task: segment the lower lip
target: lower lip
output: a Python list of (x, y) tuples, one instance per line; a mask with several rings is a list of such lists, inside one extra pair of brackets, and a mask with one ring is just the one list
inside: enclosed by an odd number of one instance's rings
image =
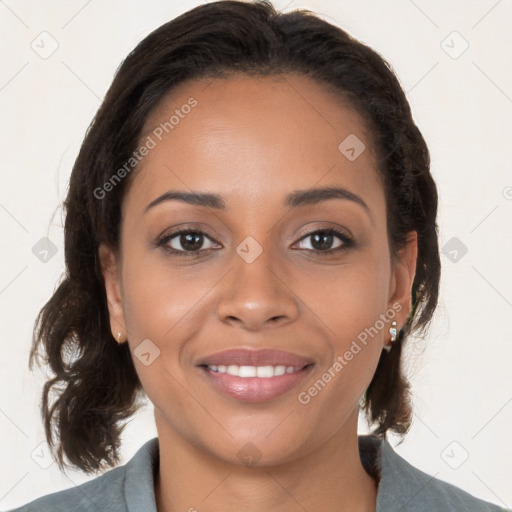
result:
[(225, 373), (215, 372), (205, 367), (200, 367), (203, 373), (208, 379), (215, 389), (231, 397), (241, 401), (257, 403), (271, 400), (285, 393), (295, 387), (309, 374), (313, 367), (313, 364), (310, 365), (298, 371), (284, 375), (265, 378), (253, 377), (238, 377)]

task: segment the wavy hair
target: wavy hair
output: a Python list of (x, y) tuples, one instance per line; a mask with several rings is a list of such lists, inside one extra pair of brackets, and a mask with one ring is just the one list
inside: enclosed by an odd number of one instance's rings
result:
[(50, 368), (54, 375), (44, 384), (41, 407), (46, 437), (61, 470), (73, 466), (88, 474), (119, 463), (120, 437), (126, 420), (142, 405), (143, 390), (127, 343), (117, 344), (111, 335), (105, 288), (98, 252), (100, 242), (118, 250), (122, 201), (134, 173), (116, 185), (105, 200), (99, 200), (95, 191), (103, 186), (136, 150), (144, 123), (163, 97), (187, 80), (222, 77), (234, 73), (268, 76), (295, 72), (309, 77), (333, 91), (359, 113), (370, 129), (386, 196), (388, 240), (392, 259), (405, 244), (407, 232), (416, 231), (418, 235), (418, 254), (410, 314), (390, 352), (383, 351), (373, 378), (366, 391), (362, 405), (375, 435), (383, 437), (389, 429), (404, 435), (410, 426), (412, 414), (408, 382), (403, 372), (401, 357), (403, 344), (411, 332), (424, 332), (437, 305), (440, 274), (437, 225), (437, 190), (430, 172), (430, 157), (425, 141), (413, 120), (410, 107), (393, 69), (378, 53), (337, 27), (304, 9), (280, 14), (269, 1), (250, 2), (223, 0), (196, 7), (159, 27), (140, 42), (121, 64), (101, 105), (88, 129), (73, 167), (65, 204), (65, 272), (53, 295), (41, 310), (35, 322), (29, 367), (32, 371), (34, 359)]

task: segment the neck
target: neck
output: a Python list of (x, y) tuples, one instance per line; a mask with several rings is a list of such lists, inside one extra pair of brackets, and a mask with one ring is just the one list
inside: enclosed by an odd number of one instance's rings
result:
[(288, 512), (292, 510), (321, 510), (325, 512), (374, 512), (376, 507), (377, 483), (363, 468), (359, 454), (357, 431), (357, 414), (346, 423), (355, 425), (351, 435), (346, 435), (349, 429), (341, 430), (323, 445), (298, 459), (282, 464), (250, 467), (237, 464), (231, 464), (199, 449), (178, 436), (155, 411), (159, 439), (160, 455), (159, 469), (155, 484), (155, 498), (158, 512), (198, 511), (207, 512), (230, 510)]

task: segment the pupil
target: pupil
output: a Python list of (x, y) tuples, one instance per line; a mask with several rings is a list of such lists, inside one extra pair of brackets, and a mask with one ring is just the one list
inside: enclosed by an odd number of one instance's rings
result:
[(198, 234), (192, 234), (187, 234), (181, 235), (181, 239), (180, 242), (182, 246), (185, 250), (190, 251), (196, 250), (200, 248), (202, 244), (202, 235)]
[(315, 249), (319, 250), (323, 250), (330, 249), (330, 247), (332, 243), (333, 236), (332, 234), (324, 233), (318, 233), (313, 235), (313, 240), (312, 244)]

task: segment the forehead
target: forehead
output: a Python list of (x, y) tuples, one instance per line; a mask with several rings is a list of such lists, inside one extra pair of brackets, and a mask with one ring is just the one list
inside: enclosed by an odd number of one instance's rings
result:
[(271, 77), (257, 77), (238, 75), (222, 78), (195, 80), (182, 84), (164, 98), (147, 119), (140, 139), (141, 145), (150, 142), (152, 148), (140, 162), (130, 191), (131, 201), (146, 204), (167, 189), (197, 190), (218, 193), (227, 198), (227, 203), (249, 206), (250, 202), (279, 199), (289, 191), (328, 185), (341, 185), (353, 191), (364, 191), (370, 202), (379, 200), (383, 192), (376, 168), (376, 159), (370, 138), (362, 118), (339, 96), (307, 77), (289, 74)]

